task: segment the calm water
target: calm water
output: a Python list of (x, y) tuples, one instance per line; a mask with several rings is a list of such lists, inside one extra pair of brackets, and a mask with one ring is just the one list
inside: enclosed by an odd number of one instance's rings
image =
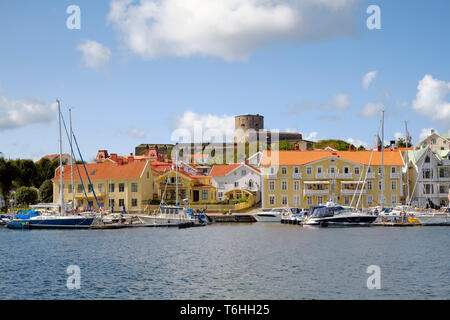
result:
[[(450, 299), (450, 227), (381, 228), (383, 227), (310, 229), (290, 225), (253, 223), (255, 224), (217, 224), (202, 228), (181, 229), (147, 228), (115, 230), (17, 231), (0, 228), (0, 299)], [(69, 290), (66, 286), (67, 277), (66, 268), (70, 265), (78, 265), (81, 270), (81, 290)], [(369, 276), (366, 272), (368, 265), (378, 265), (381, 269), (381, 290), (368, 290), (365, 284)]]

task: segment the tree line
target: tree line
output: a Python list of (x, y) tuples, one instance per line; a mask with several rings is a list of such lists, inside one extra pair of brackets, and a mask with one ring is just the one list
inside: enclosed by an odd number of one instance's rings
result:
[(8, 207), (9, 201), (12, 197), (12, 192), (15, 191), (15, 196), (16, 204), (33, 204), (38, 201), (45, 202), (52, 202), (53, 194), (53, 185), (50, 179), (54, 177), (55, 171), (59, 165), (59, 159), (51, 160), (44, 158), (37, 162), (27, 159), (6, 159), (0, 156), (0, 194), (3, 201), (3, 206)]

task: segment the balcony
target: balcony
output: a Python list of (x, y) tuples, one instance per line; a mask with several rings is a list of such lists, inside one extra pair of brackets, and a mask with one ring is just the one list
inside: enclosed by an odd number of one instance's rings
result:
[(351, 179), (353, 178), (353, 174), (351, 173), (316, 173), (316, 179)]
[(375, 179), (375, 173), (373, 172), (369, 172), (371, 173), (367, 173), (367, 179)]
[[(341, 195), (353, 195), (355, 194), (355, 190), (347, 189), (341, 189), (340, 191)], [(361, 193), (361, 190), (356, 190), (356, 195), (357, 195), (361, 194), (359, 193), (366, 194), (366, 189), (363, 189)]]
[(292, 178), (295, 179), (301, 179), (302, 178), (302, 174), (300, 173), (293, 173)]
[(305, 189), (304, 192), (305, 195), (327, 195), (329, 194), (329, 190), (328, 189), (324, 190), (319, 190)]
[(393, 173), (391, 172), (390, 174), (390, 178), (393, 179), (400, 179), (401, 175), (401, 173)]

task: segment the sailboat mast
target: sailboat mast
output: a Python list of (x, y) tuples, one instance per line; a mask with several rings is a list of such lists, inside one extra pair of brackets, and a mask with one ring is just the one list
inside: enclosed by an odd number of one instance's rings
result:
[(409, 183), (409, 167), (408, 150), (408, 134), (407, 123), (405, 120), (405, 127), (406, 149), (406, 168), (407, 186), (407, 196), (406, 203), (409, 203), (410, 196)]
[(175, 167), (176, 169), (176, 206), (178, 206), (178, 159), (177, 161), (178, 157), (178, 151), (176, 154), (176, 165), (175, 163), (176, 167)]
[(61, 124), (61, 120), (60, 101), (56, 99), (58, 106), (58, 116), (59, 136), (59, 157), (60, 177), (60, 211), (61, 215), (65, 215), (64, 204), (64, 200), (63, 191), (64, 193), (63, 186), (63, 173), (62, 154), (62, 143)]
[(385, 188), (384, 173), (385, 175), (384, 168), (384, 110), (382, 110), (382, 128), (381, 147), (381, 164), (382, 162), (381, 169), (381, 180), (382, 182), (381, 187), (382, 195), (381, 200), (381, 204), (382, 208), (384, 206)]
[(75, 210), (74, 197), (74, 184), (73, 165), (74, 159), (73, 150), (72, 145), (73, 147), (72, 135), (73, 137), (72, 129), (71, 110), (72, 109), (69, 109), (69, 113), (70, 131), (70, 137), (71, 155), (71, 185), (72, 191), (71, 189), (72, 197), (72, 208), (73, 212)]

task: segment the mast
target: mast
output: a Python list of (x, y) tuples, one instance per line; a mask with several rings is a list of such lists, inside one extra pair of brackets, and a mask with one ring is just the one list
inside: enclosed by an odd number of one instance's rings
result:
[(175, 166), (176, 164), (175, 170), (176, 168), (176, 206), (178, 206), (178, 160), (177, 162), (178, 156), (178, 151), (176, 154), (176, 158), (175, 162), (176, 160)]
[(382, 161), (381, 170), (382, 168), (381, 177), (382, 184), (381, 187), (382, 194), (381, 201), (381, 207), (385, 206), (384, 205), (384, 200), (385, 194), (384, 189), (385, 191), (385, 187), (384, 174), (385, 176), (384, 167), (384, 111), (385, 113), (384, 108), (382, 111), (381, 109), (382, 115), (382, 128), (381, 147), (381, 163)]
[(408, 140), (409, 136), (408, 135), (407, 123), (405, 120), (405, 125), (406, 149), (406, 168), (407, 186), (407, 194), (406, 203), (409, 203), (410, 196), (409, 183), (409, 168), (408, 149)]
[(56, 99), (58, 106), (58, 117), (59, 137), (59, 157), (60, 177), (60, 214), (63, 215), (65, 214), (64, 205), (64, 200), (63, 191), (64, 193), (63, 186), (63, 173), (62, 154), (62, 145), (61, 124), (61, 120), (60, 101)]
[(71, 155), (71, 175), (72, 201), (72, 208), (73, 212), (75, 210), (74, 197), (74, 181), (73, 170), (73, 166), (74, 158), (72, 144), (73, 146), (72, 137), (73, 133), (72, 132), (72, 125), (71, 114), (71, 110), (69, 107), (69, 112), (70, 130), (70, 137)]

